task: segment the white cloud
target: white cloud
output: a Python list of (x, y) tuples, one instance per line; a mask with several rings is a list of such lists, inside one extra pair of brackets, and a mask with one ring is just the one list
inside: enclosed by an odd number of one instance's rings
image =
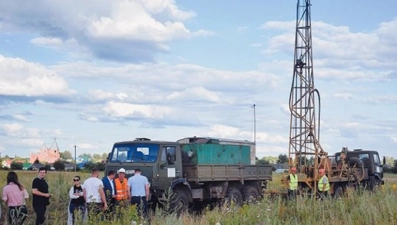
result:
[(209, 129), (211, 129), (208, 133), (209, 136), (211, 137), (230, 138), (237, 137), (241, 135), (241, 131), (238, 128), (225, 125), (214, 125)]
[(174, 92), (167, 96), (166, 99), (169, 100), (176, 101), (174, 100), (181, 101), (200, 101), (201, 99), (217, 103), (223, 102), (223, 99), (220, 98), (219, 93), (216, 93), (207, 89), (203, 87), (190, 87), (192, 88), (185, 89), (182, 91)]
[[(204, 36), (213, 35), (213, 32), (203, 30), (191, 31), (183, 23), (197, 15), (193, 12), (179, 9), (174, 0), (148, 1), (132, 1), (116, 0), (112, 1), (96, 0), (90, 0), (72, 3), (68, 1), (58, 1), (40, 0), (33, 3), (20, 4), (16, 1), (4, 3), (0, 10), (2, 17), (0, 28), (30, 33), (40, 36), (31, 40), (32, 44), (60, 48), (63, 43), (65, 48), (74, 48), (66, 43), (75, 42), (84, 53), (87, 49), (93, 55), (99, 58), (134, 61), (152, 61), (156, 52), (163, 52), (169, 49), (168, 43), (174, 40), (191, 38), (197, 36)], [(76, 48), (68, 50), (79, 50)]]
[(58, 129), (45, 129), (29, 128), (25, 128), (22, 124), (16, 123), (8, 123), (10, 124), (5, 124), (1, 127), (2, 129), (6, 134), (7, 135), (11, 137), (30, 138), (41, 138), (42, 134), (55, 137), (61, 135), (61, 131)]
[(259, 159), (265, 156), (267, 156), (271, 155), (276, 156), (280, 154), (287, 155), (288, 157), (288, 145), (284, 146), (286, 147), (278, 146), (258, 146), (256, 150), (256, 155)]
[(35, 38), (31, 40), (31, 43), (36, 45), (43, 46), (53, 47), (57, 47), (63, 44), (63, 41), (59, 38), (52, 38), (38, 37), (40, 38)]
[[(389, 80), (393, 75), (395, 66), (397, 46), (397, 42), (395, 38), (397, 27), (397, 19), (389, 22), (380, 24), (378, 29), (366, 32), (353, 32), (346, 26), (335, 26), (322, 22), (312, 21), (313, 45), (315, 47), (313, 51), (316, 77), (329, 79), (348, 80), (365, 80), (369, 81), (380, 80)], [(291, 51), (294, 47), (294, 41), (295, 21), (284, 22), (280, 21), (271, 21), (261, 25), (262, 29), (280, 31), (280, 34), (272, 36), (267, 42), (262, 52), (270, 56), (279, 53), (290, 55)]]
[[(160, 87), (164, 90), (180, 91), (186, 89), (186, 87), (194, 87), (201, 86), (213, 92), (226, 91), (258, 91), (267, 88), (273, 88), (277, 86), (280, 80), (279, 77), (271, 73), (259, 71), (243, 71), (239, 72), (215, 69), (189, 64), (182, 64), (172, 65), (164, 63), (146, 64), (129, 64), (122, 66), (113, 67), (109, 66), (101, 66), (81, 62), (64, 64), (51, 67), (56, 72), (65, 76), (87, 78), (103, 78), (112, 79), (112, 81), (124, 84), (127, 82), (141, 89), (146, 91), (151, 89)], [(136, 91), (133, 93), (124, 93), (133, 98), (135, 98)], [(144, 89), (141, 85), (145, 85)]]
[(279, 30), (294, 31), (295, 29), (296, 22), (294, 21), (270, 21), (265, 23), (260, 26), (261, 29), (270, 30)]
[(23, 96), (43, 96), (47, 95), (54, 96), (65, 96), (74, 93), (69, 89), (66, 81), (54, 72), (38, 64), (31, 63), (18, 58), (7, 58), (0, 56), (0, 77), (0, 95)]
[[(45, 143), (43, 137), (56, 137), (61, 135), (62, 133), (60, 129), (45, 129), (29, 128), (25, 127), (21, 124), (17, 123), (9, 123), (1, 126), (0, 129), (4, 132), (5, 136), (2, 141), (7, 146), (6, 150), (8, 153), (12, 153), (14, 148), (18, 148), (23, 147), (25, 148), (30, 147), (38, 149)], [(18, 152), (13, 152), (16, 153)]]
[(122, 93), (116, 93), (116, 94), (111, 92), (100, 90), (89, 90), (88, 93), (88, 95), (90, 99), (99, 100), (123, 100), (128, 98), (129, 97), (128, 94)]
[(94, 149), (98, 149), (98, 146), (94, 145), (90, 143), (86, 143), (82, 142), (84, 143), (78, 143), (76, 144), (76, 148), (78, 148), (80, 152), (80, 149), (87, 150), (87, 149), (91, 150)]
[(348, 93), (336, 93), (332, 95), (334, 96), (332, 97), (339, 99), (347, 100), (351, 100), (353, 99), (353, 95)]
[(13, 115), (13, 116), (16, 120), (24, 122), (28, 122), (29, 121), (26, 117), (26, 116), (19, 114), (15, 114), (17, 115)]
[(119, 102), (111, 101), (106, 104), (106, 105), (103, 110), (107, 114), (114, 117), (118, 117), (141, 118), (150, 118), (152, 119), (163, 118), (172, 113), (172, 110), (168, 107), (163, 106), (147, 105), (139, 105)]
[(397, 102), (397, 95), (392, 95), (388, 94), (388, 95), (372, 97), (367, 101), (369, 102), (377, 104), (396, 104)]
[(17, 123), (13, 123), (11, 124), (4, 124), (2, 127), (4, 131), (5, 131), (7, 135), (12, 136), (13, 136), (17, 133), (21, 132), (23, 129), (23, 125)]

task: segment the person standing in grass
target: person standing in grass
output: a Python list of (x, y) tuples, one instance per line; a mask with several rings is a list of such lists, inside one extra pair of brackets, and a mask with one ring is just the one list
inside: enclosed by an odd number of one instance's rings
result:
[(126, 172), (124, 168), (122, 168), (117, 171), (118, 177), (114, 180), (115, 184), (116, 194), (116, 206), (121, 207), (125, 207), (129, 205), (130, 193), (128, 182), (128, 181), (125, 177), (125, 172)]
[(328, 191), (330, 190), (330, 186), (328, 178), (325, 174), (325, 169), (320, 169), (319, 172), (320, 180), (319, 178), (318, 185), (318, 191), (320, 199), (322, 199), (322, 200), (328, 196)]
[(296, 173), (297, 170), (296, 167), (292, 167), (291, 170), (291, 174), (287, 177), (288, 185), (288, 199), (292, 199), (296, 197), (297, 193), (298, 185), (298, 177)]
[(74, 224), (75, 218), (75, 212), (79, 212), (83, 219), (85, 212), (85, 200), (83, 194), (83, 189), (80, 183), (80, 176), (75, 176), (73, 179), (74, 184), (71, 188), (69, 192), (70, 201), (69, 208), (69, 212), (71, 213), (72, 217), (73, 224)]
[(104, 186), (104, 191), (106, 200), (108, 207), (108, 208), (105, 212), (105, 216), (109, 219), (111, 219), (114, 209), (116, 193), (115, 190), (114, 178), (115, 176), (115, 171), (111, 170), (109, 170), (107, 176), (103, 177), (102, 181)]
[(146, 218), (148, 217), (147, 210), (147, 203), (149, 200), (150, 189), (148, 180), (145, 176), (141, 175), (141, 170), (139, 169), (135, 169), (135, 171), (134, 176), (130, 177), (128, 180), (128, 185), (130, 186), (131, 204), (137, 206), (138, 211), (140, 215)]
[(32, 186), (33, 202), (33, 206), (34, 210), (36, 213), (36, 220), (35, 224), (38, 225), (43, 224), (45, 220), (46, 207), (50, 204), (49, 200), (52, 196), (49, 192), (49, 187), (45, 179), (45, 178), (47, 171), (45, 167), (41, 167), (38, 171), (38, 177), (36, 177), (33, 181)]
[[(85, 200), (87, 204), (88, 214), (89, 217), (96, 215), (101, 214), (101, 211), (105, 211), (108, 207), (104, 191), (104, 186), (102, 180), (98, 178), (99, 176), (99, 171), (97, 168), (93, 168), (91, 173), (91, 177), (85, 180), (84, 184), (83, 185), (83, 195)], [(102, 218), (103, 220), (103, 215)]]
[(25, 203), (25, 199), (29, 199), (29, 196), (26, 189), (23, 185), (19, 183), (17, 174), (12, 171), (7, 174), (7, 186), (3, 187), (3, 191), (2, 200), (7, 204), (8, 208), (8, 218), (9, 224), (15, 224), (22, 225), (28, 215), (27, 210)]

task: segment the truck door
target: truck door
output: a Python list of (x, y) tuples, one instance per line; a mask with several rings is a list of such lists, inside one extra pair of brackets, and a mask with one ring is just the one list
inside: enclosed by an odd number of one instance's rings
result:
[(377, 152), (372, 154), (373, 156), (374, 166), (373, 173), (379, 175), (381, 179), (382, 177), (383, 179), (383, 165), (382, 165), (378, 154)]
[(182, 165), (181, 154), (180, 149), (178, 145), (163, 145), (161, 149), (161, 154), (159, 162), (159, 185), (160, 189), (166, 190), (170, 185), (172, 180), (182, 177)]

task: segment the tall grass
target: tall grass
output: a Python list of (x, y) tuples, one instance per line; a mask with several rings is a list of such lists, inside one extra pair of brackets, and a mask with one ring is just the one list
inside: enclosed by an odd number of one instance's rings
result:
[[(156, 211), (156, 215), (151, 218), (150, 224), (155, 225), (214, 225), (218, 223), (222, 225), (239, 225), (304, 224), (329, 224), (333, 225), (352, 224), (368, 225), (377, 224), (397, 224), (397, 176), (388, 174), (386, 183), (378, 192), (366, 192), (360, 193), (354, 192), (347, 196), (341, 199), (328, 199), (321, 201), (311, 198), (302, 198), (298, 197), (296, 200), (287, 202), (279, 198), (274, 198), (266, 197), (256, 204), (252, 205), (245, 205), (242, 207), (216, 207), (212, 210), (206, 209), (201, 214), (183, 214), (179, 216), (173, 214), (169, 214), (159, 209)], [(69, 202), (68, 191), (73, 184), (72, 179), (76, 174), (72, 172), (49, 172), (46, 177), (50, 187), (50, 191), (53, 195), (50, 205), (47, 210), (48, 211), (46, 224), (66, 224), (67, 218), (67, 207)], [(147, 221), (141, 220), (138, 216), (134, 207), (130, 207), (115, 214), (113, 221), (100, 221), (99, 215), (92, 216), (86, 224), (103, 225), (101, 224), (124, 225), (132, 224), (133, 220), (138, 224), (149, 224)], [(20, 181), (28, 188), (28, 192), (31, 192), (31, 182), (38, 173), (17, 171)], [(27, 203), (29, 214), (26, 224), (34, 224), (35, 216), (31, 203), (31, 193), (30, 198)], [(269, 186), (273, 189), (281, 188), (279, 180), (282, 178), (276, 174)], [(0, 182), (5, 185), (6, 171), (0, 171)], [(84, 180), (89, 177), (89, 174), (78, 173)], [(3, 203), (3, 222), (5, 219), (6, 209)], [(76, 224), (83, 224), (81, 218), (76, 218)]]

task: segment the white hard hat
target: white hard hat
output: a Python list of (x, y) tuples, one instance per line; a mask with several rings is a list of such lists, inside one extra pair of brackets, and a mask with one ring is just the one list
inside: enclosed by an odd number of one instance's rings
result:
[(121, 168), (116, 172), (119, 173), (125, 173), (127, 171), (123, 168)]

